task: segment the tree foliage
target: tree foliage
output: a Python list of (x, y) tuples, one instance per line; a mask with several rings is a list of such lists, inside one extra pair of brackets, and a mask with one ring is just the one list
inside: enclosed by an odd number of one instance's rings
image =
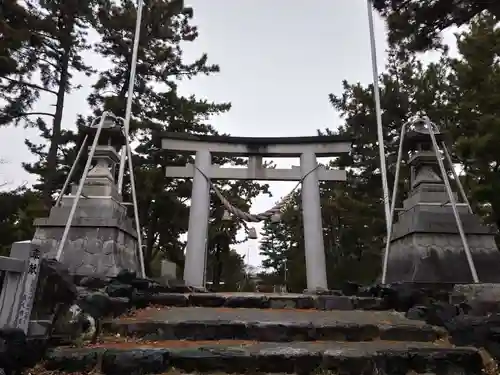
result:
[(450, 58), (448, 62), (450, 67), (451, 73), (449, 77), (449, 96), (451, 132), (455, 141), (455, 153), (465, 172), (465, 184), (472, 197), (472, 201), (476, 208), (484, 210), (488, 220), (500, 227), (500, 198), (497, 193), (500, 186), (500, 151), (498, 147), (500, 135), (500, 31), (498, 24), (500, 18), (488, 15), (474, 19), (468, 30), (457, 35), (457, 45), (460, 56), (456, 58)]
[[(26, 1), (6, 0), (0, 4), (0, 126), (24, 125), (37, 129), (44, 143), (25, 141), (37, 161), (24, 165), (26, 170), (38, 176), (38, 183), (33, 190), (22, 188), (0, 193), (0, 248), (5, 252), (13, 241), (30, 238), (33, 232), (32, 219), (52, 204), (52, 194), (60, 190), (81, 140), (73, 125), (86, 126), (106, 110), (125, 117), (137, 10), (133, 0), (63, 0)], [(434, 1), (372, 0), (374, 6), (388, 22), (390, 47), (387, 67), (379, 77), (389, 184), (392, 189), (401, 125), (414, 115), (427, 115), (449, 133), (453, 142), (452, 155), (464, 170), (463, 180), (473, 207), (488, 220), (500, 226), (499, 170), (500, 156), (500, 32), (498, 26), (500, 4), (497, 0), (479, 1), (438, 0)], [(181, 82), (197, 76), (217, 74), (221, 69), (203, 54), (193, 61), (186, 61), (181, 45), (197, 40), (199, 30), (192, 23), (194, 11), (181, 0), (149, 0), (144, 7), (132, 104), (131, 135), (138, 144), (133, 155), (145, 257), (149, 273), (153, 272), (152, 262), (165, 257), (183, 267), (185, 242), (181, 239), (188, 229), (191, 180), (166, 178), (163, 166), (193, 163), (193, 156), (172, 154), (160, 149), (155, 142), (155, 134), (163, 131), (207, 135), (219, 134), (210, 122), (213, 117), (230, 110), (230, 103), (217, 103), (191, 95), (182, 95), (179, 89)], [(332, 106), (342, 117), (344, 124), (337, 129), (321, 129), (317, 134), (339, 134), (353, 139), (353, 152), (328, 163), (327, 168), (348, 168), (347, 183), (321, 182), (320, 187), (329, 286), (333, 287), (347, 279), (367, 283), (377, 279), (385, 232), (373, 85), (343, 81), (342, 93), (328, 97)], [(305, 256), (300, 194), (297, 190), (280, 223), (264, 222), (260, 248), (265, 273), (260, 276), (272, 283), (286, 283), (291, 291), (302, 291), (306, 286)], [(207, 245), (208, 254), (206, 279), (223, 289), (245, 285), (244, 259), (233, 248), (245, 240), (236, 236), (243, 227), (240, 220), (222, 221), (224, 209), (212, 190)], [(74, 81), (75, 71), (96, 79), (88, 99), (88, 110), (83, 109), (76, 124), (63, 125), (62, 117), (66, 96), (79, 88)], [(244, 181), (212, 181), (237, 208), (248, 211), (253, 198), (262, 193), (269, 193), (267, 185)], [(459, 56), (451, 58), (440, 40), (440, 31), (454, 25), (466, 27), (457, 37)], [(415, 52), (440, 46), (441, 58), (430, 64), (422, 63)], [(408, 190), (407, 170), (403, 167), (399, 186), (398, 206)], [(110, 63), (104, 69), (82, 56), (91, 50)], [(213, 157), (214, 164), (246, 165), (240, 158)], [(52, 97), (53, 105), (40, 112), (37, 107), (41, 97)], [(123, 193), (125, 201), (131, 201), (130, 177), (127, 173)], [(89, 40), (90, 31), (99, 36), (95, 43)]]
[[(52, 193), (60, 189), (76, 154), (81, 137), (70, 129), (64, 128), (61, 121), (65, 97), (72, 90), (79, 88), (72, 85), (72, 74), (77, 71), (90, 75), (98, 73), (88, 100), (91, 113), (82, 112), (76, 125), (80, 127), (88, 124), (106, 109), (121, 117), (125, 117), (137, 11), (135, 2), (130, 0), (112, 1), (105, 0), (22, 2), (10, 0), (2, 4), (2, 11), (9, 16), (1, 23), (2, 31), (10, 39), (3, 39), (0, 47), (7, 57), (1, 61), (2, 106), (1, 119), (4, 125), (20, 123), (37, 128), (45, 142), (41, 145), (26, 140), (29, 149), (38, 159), (33, 163), (25, 165), (26, 170), (39, 176), (39, 184), (34, 188), (41, 191), (49, 206)], [(230, 109), (230, 103), (217, 103), (180, 94), (178, 88), (181, 81), (190, 79), (198, 75), (208, 75), (219, 72), (218, 65), (209, 63), (206, 53), (193, 61), (186, 61), (183, 55), (181, 45), (195, 40), (198, 35), (198, 28), (191, 24), (194, 11), (181, 0), (153, 0), (145, 2), (132, 104), (131, 134), (139, 144), (133, 155), (139, 203), (141, 228), (144, 240), (146, 264), (164, 255), (182, 267), (184, 243), (179, 236), (187, 231), (191, 180), (165, 179), (162, 165), (182, 165), (192, 161), (191, 157), (167, 154), (158, 148), (153, 139), (153, 133), (160, 131), (206, 134), (218, 134), (210, 124), (211, 117)], [(267, 187), (254, 183), (216, 182), (237, 206), (248, 209), (250, 200)], [(103, 70), (82, 58), (83, 52), (92, 50), (110, 62), (110, 68)], [(33, 111), (41, 96), (54, 96), (54, 111), (38, 112)], [(242, 224), (236, 220), (229, 225), (229, 245), (236, 244), (236, 233)], [(209, 247), (215, 250), (217, 241), (217, 222), (211, 225)], [(230, 247), (224, 246), (220, 261), (225, 262), (235, 258)], [(129, 175), (126, 174), (123, 194), (126, 201), (131, 201)], [(229, 162), (241, 165), (243, 161), (239, 159), (216, 158), (213, 162), (223, 164)], [(213, 195), (211, 212), (215, 215), (220, 209), (220, 203)], [(88, 33), (90, 29), (100, 37), (96, 44), (89, 43)], [(72, 181), (77, 183), (77, 173)]]
[[(162, 131), (201, 134), (218, 134), (208, 121), (211, 117), (230, 110), (230, 103), (216, 103), (180, 94), (178, 88), (180, 81), (200, 75), (208, 75), (219, 72), (219, 65), (208, 63), (208, 56), (204, 54), (191, 63), (184, 59), (180, 44), (194, 41), (198, 35), (198, 29), (191, 24), (193, 9), (184, 5), (183, 1), (156, 0), (147, 2), (143, 10), (143, 19), (138, 51), (137, 70), (132, 110), (131, 130), (140, 143), (135, 156), (137, 190), (141, 192), (139, 199), (140, 215), (145, 241), (145, 258), (147, 264), (161, 252), (182, 267), (184, 243), (178, 237), (186, 231), (188, 222), (188, 207), (186, 202), (190, 197), (191, 181), (165, 179), (163, 169), (157, 166), (180, 165), (192, 162), (192, 158), (169, 154), (158, 149), (153, 138), (154, 134)], [(96, 52), (113, 60), (113, 67), (101, 72), (88, 101), (96, 116), (103, 110), (108, 110), (120, 116), (125, 116), (127, 94), (132, 56), (132, 44), (135, 28), (136, 9), (133, 1), (127, 0), (100, 10), (98, 28), (103, 40), (96, 47)], [(234, 204), (248, 209), (250, 200), (260, 192), (261, 188), (259, 184), (245, 182), (241, 183), (218, 183), (219, 188), (224, 190)], [(209, 254), (215, 254), (216, 242), (212, 223), (209, 232)], [(214, 193), (212, 200), (211, 217), (217, 217), (220, 204)], [(234, 243), (239, 223), (235, 220), (230, 231), (230, 243)], [(228, 159), (214, 158), (214, 163), (226, 163)], [(225, 246), (223, 251), (228, 255), (229, 247)], [(238, 164), (243, 161), (232, 160)]]
[(439, 46), (441, 42), (440, 32), (452, 26), (468, 25), (474, 17), (486, 11), (500, 17), (500, 3), (496, 0), (436, 0), (432, 1), (412, 0), (371, 0), (374, 6), (387, 22), (389, 33), (389, 42), (392, 46), (401, 45), (415, 51), (420, 51)]
[[(498, 31), (495, 27), (496, 21), (488, 15), (473, 22), (470, 30), (459, 36), (459, 47), (461, 58), (451, 59), (445, 51), (438, 61), (425, 65), (413, 54), (396, 47), (389, 51), (389, 58), (385, 71), (379, 78), (385, 148), (389, 185), (392, 191), (401, 127), (412, 115), (427, 115), (457, 141), (452, 153), (461, 160), (469, 160), (466, 169), (469, 182), (468, 197), (474, 202), (492, 202), (491, 207), (496, 213), (495, 196), (497, 176), (495, 172), (497, 150), (493, 150), (497, 141), (498, 106), (496, 101), (499, 84), (498, 77)], [(353, 149), (350, 155), (345, 155), (331, 162), (329, 168), (348, 168), (348, 178), (345, 184), (324, 182), (320, 184), (324, 235), (329, 286), (333, 287), (348, 279), (364, 283), (373, 282), (380, 273), (381, 255), (386, 235), (375, 110), (372, 85), (344, 82), (342, 95), (329, 95), (331, 104), (344, 120), (344, 124), (337, 129), (319, 131), (319, 134), (339, 134), (353, 139)], [(279, 266), (292, 257), (302, 260), (302, 272), (289, 273), (288, 285), (293, 291), (300, 291), (296, 277), (302, 278), (302, 286), (305, 282), (303, 243), (297, 241), (299, 251), (286, 250), (294, 235), (301, 230), (299, 210), (294, 220), (265, 228), (265, 240), (261, 246), (265, 268), (274, 275), (279, 275)], [(400, 192), (396, 207), (401, 207), (402, 200), (408, 191), (408, 171), (403, 164), (398, 188)]]
[[(218, 65), (208, 65), (206, 54), (191, 64), (184, 61), (180, 43), (193, 41), (197, 36), (197, 27), (189, 25), (194, 10), (184, 6), (182, 1), (155, 0), (146, 2), (143, 11), (143, 18), (138, 51), (137, 69), (132, 106), (131, 131), (141, 143), (134, 158), (137, 191), (141, 192), (139, 197), (140, 217), (143, 229), (146, 263), (156, 258), (159, 251), (167, 253), (171, 260), (182, 266), (184, 244), (177, 237), (187, 229), (188, 210), (185, 202), (190, 197), (190, 182), (166, 179), (161, 165), (185, 163), (189, 160), (185, 157), (167, 155), (155, 146), (152, 137), (154, 131), (166, 131), (204, 134), (213, 133), (212, 127), (203, 121), (214, 115), (226, 111), (231, 107), (228, 103), (219, 104), (181, 96), (177, 89), (180, 79), (188, 79), (200, 74), (215, 73), (219, 71)], [(94, 117), (107, 110), (121, 117), (125, 117), (132, 57), (132, 46), (135, 29), (136, 11), (135, 2), (127, 0), (100, 10), (97, 28), (102, 38), (101, 43), (96, 45), (95, 52), (113, 61), (111, 68), (100, 72), (88, 101)], [(126, 199), (130, 200), (127, 178), (125, 193)], [(80, 124), (91, 121), (89, 117), (80, 119)], [(176, 212), (175, 216), (165, 215)]]
[[(59, 166), (64, 165), (65, 151), (63, 146), (68, 142), (67, 138), (72, 135), (62, 127), (63, 112), (66, 95), (77, 87), (72, 84), (73, 72), (80, 72), (90, 75), (94, 70), (83, 61), (82, 53), (88, 49), (87, 32), (92, 27), (97, 7), (101, 4), (101, 0), (49, 0), (32, 3), (28, 1), (23, 8), (20, 2), (9, 0), (5, 3), (10, 15), (17, 22), (10, 22), (5, 26), (9, 31), (10, 38), (5, 41), (5, 49), (8, 53), (8, 65), (12, 68), (3, 70), (0, 81), (3, 103), (0, 113), (0, 125), (15, 124), (22, 122), (26, 126), (35, 127), (46, 142), (39, 145), (27, 140), (26, 144), (31, 151), (40, 158), (36, 163), (23, 165), (27, 171), (38, 176), (46, 207), (51, 207), (52, 195), (58, 187), (57, 180), (61, 180)], [(43, 94), (54, 99), (53, 109), (41, 112), (31, 110)]]
[(40, 216), (43, 211), (39, 194), (23, 187), (9, 191), (0, 192), (0, 255), (8, 255), (13, 242), (26, 240), (32, 238), (34, 233), (33, 222), (34, 218)]

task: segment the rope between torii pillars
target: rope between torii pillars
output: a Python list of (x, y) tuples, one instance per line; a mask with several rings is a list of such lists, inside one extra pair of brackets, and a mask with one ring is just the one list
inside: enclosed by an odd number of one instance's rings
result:
[(282, 211), (289, 203), (295, 190), (299, 187), (305, 178), (320, 167), (320, 163), (304, 175), (293, 189), (274, 206), (270, 209), (262, 213), (256, 214), (247, 213), (236, 207), (229, 202), (206, 174), (195, 165), (193, 164), (194, 168), (203, 175), (222, 203), (227, 210), (228, 211), (237, 217), (247, 222), (259, 222), (267, 220), (275, 215), (279, 215)]

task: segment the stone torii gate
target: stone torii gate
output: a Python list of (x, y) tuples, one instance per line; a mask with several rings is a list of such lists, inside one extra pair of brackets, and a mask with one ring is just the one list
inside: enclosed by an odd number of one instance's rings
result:
[[(184, 273), (184, 281), (191, 286), (203, 288), (205, 265), (206, 240), (209, 218), (210, 182), (206, 179), (241, 180), (295, 181), (302, 181), (302, 203), (307, 283), (307, 289), (312, 291), (327, 289), (327, 282), (319, 188), (319, 181), (346, 181), (346, 170), (328, 170), (317, 165), (316, 157), (330, 157), (350, 153), (352, 140), (337, 136), (330, 136), (275, 138), (255, 138), (220, 136), (198, 136), (176, 133), (161, 133), (161, 149), (181, 153), (196, 154), (194, 165), (166, 166), (166, 176), (173, 178), (193, 178), (193, 182)], [(293, 167), (289, 169), (269, 169), (264, 167), (262, 161), (263, 157), (300, 157), (300, 167)], [(249, 157), (248, 168), (225, 168), (212, 164), (212, 155)]]

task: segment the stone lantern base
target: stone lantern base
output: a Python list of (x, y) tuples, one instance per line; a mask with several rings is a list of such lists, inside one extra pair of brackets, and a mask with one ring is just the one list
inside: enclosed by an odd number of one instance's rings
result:
[[(89, 172), (72, 221), (68, 237), (65, 243), (60, 261), (69, 268), (71, 274), (81, 276), (89, 275), (108, 276), (115, 276), (119, 271), (124, 269), (135, 271), (139, 274), (141, 270), (140, 265), (136, 230), (127, 214), (127, 208), (122, 202), (114, 181), (114, 173), (119, 157), (114, 147), (110, 145), (98, 145), (94, 155), (95, 165)], [(71, 194), (64, 196), (59, 205), (52, 208), (49, 217), (35, 220), (36, 231), (33, 240), (40, 248), (46, 257), (55, 257), (76, 195), (77, 186), (73, 186)]]

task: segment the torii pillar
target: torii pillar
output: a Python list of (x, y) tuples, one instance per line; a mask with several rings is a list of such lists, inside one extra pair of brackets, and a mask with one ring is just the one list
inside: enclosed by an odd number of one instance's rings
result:
[[(182, 167), (166, 167), (166, 176), (173, 178), (193, 178), (193, 182), (184, 273), (184, 280), (189, 286), (204, 287), (206, 247), (210, 200), (208, 179), (286, 181), (302, 181), (302, 203), (307, 281), (307, 289), (313, 291), (328, 290), (319, 189), (319, 181), (346, 181), (346, 170), (329, 170), (318, 166), (316, 158), (336, 156), (351, 152), (351, 140), (335, 136), (280, 138), (255, 138), (216, 136), (195, 136), (176, 133), (162, 133), (161, 138), (161, 145), (163, 149), (180, 153), (196, 154), (195, 164)], [(289, 169), (266, 169), (262, 163), (262, 157), (300, 157), (300, 168), (293, 167)], [(212, 164), (212, 155), (231, 157), (249, 157), (248, 168), (224, 168)]]

